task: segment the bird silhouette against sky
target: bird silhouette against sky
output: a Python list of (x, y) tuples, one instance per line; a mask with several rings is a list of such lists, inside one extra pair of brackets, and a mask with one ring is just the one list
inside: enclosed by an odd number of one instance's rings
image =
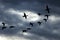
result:
[(5, 26), (5, 24), (6, 23), (2, 22), (3, 26)]
[(48, 20), (48, 17), (51, 15), (45, 15), (47, 18)]
[(41, 14), (42, 13), (38, 13), (39, 17)]
[(27, 32), (27, 30), (22, 30), (22, 32)]
[(42, 19), (46, 22), (47, 22), (48, 19)]
[(24, 16), (26, 20), (28, 15), (27, 16), (25, 12), (23, 18)]
[(10, 26), (9, 28), (14, 28), (14, 26)]
[(39, 21), (37, 22), (40, 26), (42, 22)]
[(28, 23), (32, 26), (33, 26), (33, 23), (32, 22)]
[(47, 4), (46, 6), (46, 10), (49, 14), (50, 12), (50, 10)]
[(31, 30), (31, 28), (27, 28), (27, 30)]
[(3, 25), (2, 30), (6, 29), (8, 27), (6, 27), (4, 22), (2, 22)]
[(2, 30), (6, 29), (8, 27), (2, 27)]

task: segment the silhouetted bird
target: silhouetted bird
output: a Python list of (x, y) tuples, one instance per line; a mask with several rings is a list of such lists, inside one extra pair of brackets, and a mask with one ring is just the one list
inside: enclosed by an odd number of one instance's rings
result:
[(23, 32), (27, 32), (27, 30), (23, 30)]
[(47, 19), (42, 19), (46, 22), (47, 22)]
[(42, 14), (38, 13), (39, 16)]
[(36, 22), (40, 25), (41, 25), (42, 22)]
[(22, 16), (26, 18), (24, 19), (27, 19), (27, 16), (29, 16), (24, 13), (24, 16)]
[(4, 21), (3, 23), (2, 23), (4, 27), (5, 25)]
[(47, 18), (48, 20), (48, 17), (51, 15), (45, 15)]
[(49, 14), (50, 12), (50, 10), (47, 4), (46, 6), (46, 10)]
[(2, 30), (6, 29), (8, 27), (2, 27)]
[(33, 23), (30, 22), (30, 25), (33, 26)]
[(31, 30), (31, 28), (27, 28), (27, 30)]
[(10, 26), (9, 28), (14, 28), (14, 26)]

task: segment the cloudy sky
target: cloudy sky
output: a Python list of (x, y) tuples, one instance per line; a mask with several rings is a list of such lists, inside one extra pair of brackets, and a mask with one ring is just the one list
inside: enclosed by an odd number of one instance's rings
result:
[[(0, 0), (0, 40), (60, 40), (60, 0)], [(49, 15), (50, 15), (48, 20), (45, 24), (45, 21), (42, 20), (47, 17), (44, 17), (45, 14), (49, 14), (45, 11), (45, 6), (48, 5), (50, 9), (50, 11)], [(27, 32), (23, 33), (22, 30), (28, 28), (26, 27), (31, 27), (29, 24), (29, 22), (33, 22), (34, 24), (34, 25), (31, 30), (30, 30)], [(5, 30), (1, 30), (2, 25), (3, 27), (2, 22), (5, 22), (6, 23), (6, 27), (7, 27)], [(25, 12), (28, 16), (28, 18), (26, 19), (22, 17), (24, 13)], [(42, 24), (40, 26), (36, 23), (39, 21), (42, 21)], [(11, 26), (12, 25), (16, 27), (14, 29), (10, 29), (9, 26)], [(41, 13), (41, 16), (38, 16), (37, 13)]]

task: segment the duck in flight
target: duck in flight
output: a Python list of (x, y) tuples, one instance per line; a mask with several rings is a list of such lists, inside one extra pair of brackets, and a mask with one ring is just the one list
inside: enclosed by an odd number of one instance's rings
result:
[(27, 16), (25, 12), (23, 18), (24, 16), (26, 20), (28, 15)]
[(38, 13), (39, 16), (42, 14)]
[(27, 32), (27, 30), (22, 30), (23, 32)]
[(31, 28), (27, 28), (27, 30), (31, 30)]
[(14, 28), (14, 26), (10, 26), (9, 28)]
[(33, 23), (30, 22), (30, 25), (33, 26)]
[(5, 24), (6, 23), (2, 22), (3, 26), (5, 26)]
[(2, 27), (2, 30), (6, 29), (8, 27)]
[(48, 17), (51, 15), (45, 15), (47, 18), (48, 20)]
[(40, 26), (42, 22), (39, 21), (37, 22)]
[(6, 29), (8, 27), (5, 27), (5, 23), (3, 21), (2, 23), (3, 25), (2, 30)]
[(50, 10), (47, 4), (46, 6), (46, 10), (49, 14), (50, 12)]
[(47, 22), (47, 19), (42, 19), (46, 22)]

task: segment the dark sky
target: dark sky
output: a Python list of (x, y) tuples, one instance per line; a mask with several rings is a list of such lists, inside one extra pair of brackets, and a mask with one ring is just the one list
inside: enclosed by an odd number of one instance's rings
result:
[[(60, 0), (0, 0), (0, 39), (3, 40), (60, 40)], [(45, 11), (45, 6), (48, 5), (50, 9), (50, 11), (49, 15), (50, 15), (48, 20), (46, 23), (42, 20), (47, 17), (44, 17), (45, 14), (49, 14)], [(22, 33), (22, 30), (28, 28), (26, 27), (31, 27), (29, 24), (29, 22), (33, 22), (34, 23), (34, 27), (33, 25), (32, 29), (25, 33)], [(6, 24), (7, 29), (3, 30), (1, 30), (2, 24), (2, 22), (5, 22)], [(22, 17), (24, 12), (29, 16), (27, 17), (29, 18), (25, 19)], [(39, 21), (42, 21), (42, 24), (40, 26), (36, 23)], [(8, 27), (12, 25), (16, 27), (13, 29), (11, 29)], [(43, 15), (39, 16), (37, 15), (37, 13), (41, 13)]]

